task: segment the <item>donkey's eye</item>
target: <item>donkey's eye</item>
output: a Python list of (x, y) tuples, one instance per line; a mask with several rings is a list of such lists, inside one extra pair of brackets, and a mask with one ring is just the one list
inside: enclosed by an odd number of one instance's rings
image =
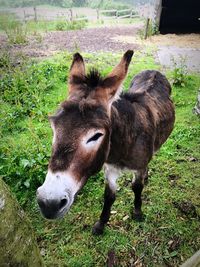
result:
[(103, 134), (104, 133), (99, 133), (101, 132), (95, 134), (90, 138), (88, 139), (87, 144), (90, 142), (95, 141), (97, 141)]

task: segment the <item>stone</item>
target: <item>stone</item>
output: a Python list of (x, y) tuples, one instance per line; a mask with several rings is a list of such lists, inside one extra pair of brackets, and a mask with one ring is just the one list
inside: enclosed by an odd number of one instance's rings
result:
[(197, 98), (197, 102), (193, 110), (193, 111), (196, 115), (200, 115), (200, 89), (199, 89)]
[(7, 185), (3, 181), (0, 177), (0, 266), (3, 267), (15, 266), (26, 267), (40, 267), (44, 266), (36, 241), (30, 222), (24, 212), (20, 207), (13, 195), (11, 193)]

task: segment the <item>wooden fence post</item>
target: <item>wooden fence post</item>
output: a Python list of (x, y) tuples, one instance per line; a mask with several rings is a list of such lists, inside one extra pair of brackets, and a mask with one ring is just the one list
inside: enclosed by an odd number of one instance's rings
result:
[(23, 10), (24, 16), (24, 23), (26, 23), (26, 14), (25, 9)]
[(133, 9), (131, 9), (130, 16), (131, 19), (133, 16)]
[(150, 20), (150, 18), (147, 18), (145, 29), (144, 39), (147, 39), (148, 31)]
[(101, 19), (100, 18), (100, 14), (99, 9), (95, 10), (97, 11), (97, 20)]
[(37, 10), (35, 5), (34, 8), (34, 19), (36, 23), (38, 21), (37, 16)]
[(73, 21), (73, 13), (72, 9), (69, 9), (70, 15), (70, 21)]

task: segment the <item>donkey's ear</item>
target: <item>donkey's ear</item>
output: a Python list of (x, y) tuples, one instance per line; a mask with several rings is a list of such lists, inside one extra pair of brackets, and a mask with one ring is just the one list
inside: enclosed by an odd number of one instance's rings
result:
[(74, 96), (78, 94), (78, 92), (76, 92), (78, 89), (78, 85), (77, 87), (78, 82), (76, 81), (82, 80), (85, 75), (85, 66), (83, 58), (79, 53), (75, 53), (73, 56), (73, 59), (72, 64), (70, 69), (69, 78), (69, 98), (73, 98), (71, 97)]
[(106, 88), (109, 102), (113, 102), (115, 98), (115, 96), (118, 92), (119, 89), (120, 91), (120, 87), (127, 74), (129, 65), (131, 61), (134, 52), (132, 51), (134, 50), (128, 50), (123, 56), (120, 62), (113, 70), (104, 80), (103, 83), (103, 87)]

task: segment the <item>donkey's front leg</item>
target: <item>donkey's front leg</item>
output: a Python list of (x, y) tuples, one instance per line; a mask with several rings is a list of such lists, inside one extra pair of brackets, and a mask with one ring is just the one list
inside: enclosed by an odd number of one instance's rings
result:
[(116, 196), (116, 190), (117, 188), (116, 181), (119, 176), (120, 173), (119, 170), (112, 166), (113, 165), (106, 164), (105, 167), (105, 172), (106, 184), (104, 194), (104, 204), (103, 208), (99, 221), (96, 222), (93, 228), (93, 234), (99, 235), (102, 234), (106, 223), (109, 221), (112, 204), (114, 203)]
[(141, 208), (142, 204), (142, 200), (141, 196), (144, 185), (145, 180), (147, 180), (148, 174), (148, 170), (147, 168), (143, 170), (138, 170), (135, 175), (132, 182), (132, 189), (134, 193), (135, 197), (134, 201), (134, 205), (133, 218), (136, 220), (141, 221), (143, 218), (143, 214)]

